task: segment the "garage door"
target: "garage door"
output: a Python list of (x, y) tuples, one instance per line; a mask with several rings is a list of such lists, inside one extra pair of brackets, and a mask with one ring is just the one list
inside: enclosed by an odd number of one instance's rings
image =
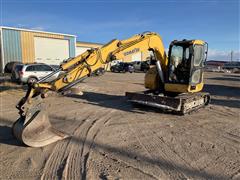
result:
[(132, 57), (132, 61), (141, 61), (142, 59), (142, 53), (140, 51), (139, 53), (133, 54)]
[(76, 47), (76, 56), (77, 56), (85, 52), (87, 50), (92, 48), (84, 47)]
[(36, 62), (39, 62), (54, 65), (59, 65), (64, 59), (68, 59), (69, 57), (69, 42), (68, 40), (60, 39), (47, 38), (39, 37), (34, 37), (35, 54), (35, 58)]

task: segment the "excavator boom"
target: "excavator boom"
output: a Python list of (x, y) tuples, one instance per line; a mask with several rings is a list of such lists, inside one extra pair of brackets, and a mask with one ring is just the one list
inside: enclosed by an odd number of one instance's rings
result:
[[(139, 34), (128, 39), (120, 41), (115, 39), (100, 48), (88, 50), (82, 54), (76, 57), (63, 62), (58, 70), (48, 75), (36, 83), (30, 85), (26, 94), (20, 101), (17, 106), (20, 117), (13, 125), (13, 133), (16, 138), (25, 144), (32, 147), (40, 147), (68, 137), (68, 135), (53, 128), (50, 123), (47, 112), (44, 108), (44, 99), (50, 91), (60, 92), (63, 93), (81, 81), (103, 65), (116, 59), (123, 59), (123, 57), (137, 51), (141, 51), (144, 52), (152, 49), (156, 50), (156, 53), (164, 68), (167, 64), (167, 60), (161, 38), (157, 33), (147, 32), (149, 33)], [(46, 83), (45, 81), (60, 71), (65, 72), (56, 79)]]

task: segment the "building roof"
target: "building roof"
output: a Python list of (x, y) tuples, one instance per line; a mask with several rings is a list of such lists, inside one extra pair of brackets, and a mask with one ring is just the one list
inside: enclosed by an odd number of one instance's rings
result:
[(99, 43), (87, 42), (81, 41), (77, 41), (76, 44), (77, 47), (93, 47), (94, 48), (103, 46), (103, 44)]
[(8, 29), (22, 31), (34, 32), (43, 33), (51, 34), (60, 35), (69, 36), (76, 37), (76, 35), (73, 35), (61, 33), (57, 33), (53, 32), (43, 31), (31, 29), (17, 28), (14, 27), (0, 26), (0, 29)]
[(229, 61), (225, 61), (213, 60), (209, 60), (205, 62), (207, 63), (205, 64), (209, 65), (218, 66), (222, 66)]

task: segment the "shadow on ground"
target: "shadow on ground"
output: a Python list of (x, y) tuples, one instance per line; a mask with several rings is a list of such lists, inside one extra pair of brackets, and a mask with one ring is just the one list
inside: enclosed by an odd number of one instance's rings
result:
[(223, 76), (226, 77), (239, 78), (240, 78), (240, 74), (238, 75), (231, 74), (227, 75), (224, 74)]
[(212, 98), (211, 100), (211, 104), (222, 106), (227, 106), (233, 108), (240, 108), (240, 100), (226, 99), (218, 99)]
[[(133, 111), (133, 108), (132, 108), (130, 103), (128, 102), (127, 101), (125, 97), (120, 95), (112, 95), (99, 93), (93, 92), (83, 92), (83, 95), (71, 94), (67, 95), (67, 97), (75, 98), (78, 99), (87, 100), (87, 102), (82, 102), (80, 103), (84, 103), (98, 106), (108, 108), (114, 109), (131, 112)], [(79, 101), (74, 101), (77, 102)]]
[[(166, 111), (161, 110), (161, 109), (148, 106), (141, 105), (139, 104), (135, 104), (128, 102), (126, 97), (125, 96), (117, 95), (113, 95), (105, 94), (94, 92), (83, 92), (83, 95), (70, 94), (66, 96), (68, 97), (80, 99), (88, 101), (86, 102), (80, 102), (82, 103), (99, 106), (102, 107), (119, 110), (129, 112), (137, 113), (141, 114), (145, 114), (147, 112), (152, 112), (170, 114), (168, 113), (176, 115), (178, 114), (172, 112)], [(76, 101), (74, 102), (78, 102), (80, 101)]]
[(7, 80), (3, 78), (0, 78), (0, 92), (11, 90), (16, 89), (21, 89), (25, 90), (27, 89), (27, 85), (22, 85), (15, 83), (17, 82), (12, 82), (11, 80), (7, 79)]
[(235, 81), (240, 83), (240, 76), (236, 77), (233, 77), (225, 76), (223, 77), (218, 77), (206, 78), (209, 79), (214, 80), (227, 81)]
[[(240, 87), (234, 87), (222, 85), (209, 84), (205, 84), (204, 87), (203, 91), (208, 92), (209, 92), (212, 97), (211, 97), (211, 104), (223, 106), (226, 106), (234, 108), (240, 108), (240, 99), (239, 101), (240, 95)], [(212, 96), (226, 96), (225, 99), (221, 99), (215, 98)], [(231, 98), (238, 98), (236, 99), (226, 99), (230, 97)]]
[(208, 92), (212, 95), (220, 96), (237, 97), (239, 98), (240, 96), (240, 87), (235, 87), (222, 85), (210, 84), (205, 84), (204, 87), (203, 91)]
[(0, 125), (0, 144), (5, 144), (17, 146), (25, 146), (20, 142), (13, 136), (12, 129), (12, 122), (6, 119), (2, 119), (1, 117), (0, 122), (7, 125)]
[(25, 90), (24, 89), (26, 90), (26, 88), (19, 86), (14, 86), (2, 85), (1, 83), (0, 88), (0, 92), (11, 90), (16, 89), (14, 90), (19, 89)]

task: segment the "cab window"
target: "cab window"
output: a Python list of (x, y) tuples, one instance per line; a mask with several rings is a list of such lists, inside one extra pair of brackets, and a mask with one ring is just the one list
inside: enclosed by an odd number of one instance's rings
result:
[(34, 65), (36, 71), (52, 71), (52, 68), (48, 66), (44, 65)]
[(185, 50), (185, 59), (188, 60), (189, 60), (190, 56), (189, 49), (188, 46)]
[(171, 55), (170, 59), (172, 59), (172, 62), (181, 61), (183, 57), (183, 47), (181, 46), (174, 45), (172, 48)]
[(49, 66), (44, 65), (40, 65), (41, 72), (42, 71), (53, 71), (53, 69)]
[(26, 71), (36, 71), (35, 67), (33, 66), (28, 66), (26, 69)]
[(194, 66), (202, 66), (203, 60), (204, 60), (204, 56), (205, 52), (204, 51), (204, 47), (201, 45), (195, 45), (194, 48)]

